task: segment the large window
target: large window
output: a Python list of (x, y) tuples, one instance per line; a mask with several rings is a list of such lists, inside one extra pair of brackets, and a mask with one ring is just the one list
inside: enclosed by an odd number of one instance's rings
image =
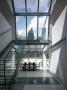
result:
[(28, 16), (27, 19), (27, 40), (36, 40), (37, 38), (37, 16)]
[(23, 52), (22, 56), (23, 54), (22, 61), (24, 62), (28, 62), (26, 63), (32, 62), (30, 63), (36, 62), (37, 63), (38, 61), (38, 64), (41, 60), (42, 62), (43, 56), (43, 52), (42, 54), (43, 50), (42, 47), (43, 49), (42, 45), (25, 45), (24, 48)]
[(39, 23), (38, 36), (39, 40), (44, 41), (44, 40), (48, 40), (48, 27), (49, 17), (47, 16), (40, 16), (39, 19)]
[(16, 16), (16, 35), (18, 40), (26, 40), (26, 17), (24, 16)]
[[(48, 40), (48, 29), (49, 17), (47, 16), (42, 16), (38, 17), (38, 29), (37, 26), (37, 16), (27, 16), (27, 31), (26, 28), (26, 16), (16, 16), (16, 35), (18, 40), (37, 40), (37, 39), (41, 41)], [(27, 36), (26, 37), (26, 35), (27, 35)]]
[(45, 42), (43, 41), (48, 40), (48, 30), (49, 32), (48, 28), (49, 18), (50, 12), (51, 0), (13, 0), (14, 4), (16, 19), (16, 35), (18, 40), (38, 40), (40, 42)]

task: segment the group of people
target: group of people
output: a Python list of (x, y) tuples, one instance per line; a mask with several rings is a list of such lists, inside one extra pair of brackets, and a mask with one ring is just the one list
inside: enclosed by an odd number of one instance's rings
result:
[(34, 63), (30, 63), (29, 61), (28, 65), (25, 61), (25, 63), (21, 65), (23, 71), (28, 71), (26, 70), (30, 71), (33, 70), (34, 72), (37, 68), (36, 67), (35, 61)]

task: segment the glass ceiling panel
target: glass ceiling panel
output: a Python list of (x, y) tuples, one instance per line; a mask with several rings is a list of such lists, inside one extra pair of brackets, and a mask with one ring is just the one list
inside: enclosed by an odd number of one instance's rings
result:
[(39, 12), (48, 12), (50, 5), (51, 0), (39, 0)]
[(20, 13), (25, 12), (25, 0), (14, 0), (15, 12), (16, 12)]
[(38, 2), (38, 0), (27, 0), (27, 12), (37, 12)]
[[(25, 7), (27, 7), (27, 12), (33, 13), (31, 12), (37, 12), (38, 6), (38, 0), (26, 0), (26, 5), (28, 6), (25, 6), (25, 0), (14, 0), (15, 12), (20, 13), (21, 13), (25, 12), (26, 14)], [(51, 0), (39, 0), (39, 12), (48, 12), (50, 6)]]
[(17, 39), (22, 40), (26, 40), (26, 17), (24, 16), (16, 16), (16, 33)]

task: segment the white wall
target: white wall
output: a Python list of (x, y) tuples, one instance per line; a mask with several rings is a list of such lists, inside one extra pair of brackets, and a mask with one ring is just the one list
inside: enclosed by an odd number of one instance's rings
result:
[(52, 29), (52, 45), (56, 44), (58, 42), (65, 37), (65, 33), (66, 33), (64, 28), (65, 20), (66, 13), (67, 7), (66, 7), (61, 14), (54, 25)]
[(60, 77), (63, 82), (64, 80), (64, 76), (65, 66), (64, 68), (66, 61), (66, 50), (65, 52), (66, 46), (66, 39), (64, 39), (64, 40), (53, 47), (51, 51), (52, 55), (51, 53), (51, 59), (50, 70), (52, 73), (58, 77)]
[(10, 26), (9, 24), (4, 17), (0, 11), (0, 34), (12, 28)]
[(60, 78), (63, 82), (63, 83), (67, 88), (67, 5), (64, 10), (63, 10), (61, 14), (55, 23), (52, 29), (52, 48), (50, 49), (51, 53), (51, 58), (50, 67), (50, 71), (58, 77), (60, 77)]
[(5, 48), (8, 43), (9, 45), (9, 43), (12, 39), (12, 31), (10, 31), (4, 34), (5, 35), (0, 36), (0, 51), (1, 51)]
[[(8, 43), (9, 45), (9, 43), (12, 39), (12, 32), (11, 27), (4, 17), (0, 11), (0, 34), (5, 33), (2, 35), (0, 35), (0, 51), (1, 51), (5, 48)], [(6, 32), (7, 30), (11, 30), (6, 33), (3, 32)]]

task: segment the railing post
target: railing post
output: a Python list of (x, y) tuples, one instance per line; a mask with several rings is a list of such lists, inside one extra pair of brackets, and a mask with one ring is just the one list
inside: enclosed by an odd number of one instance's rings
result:
[(6, 69), (5, 64), (5, 58), (4, 61), (4, 89), (6, 90), (6, 82), (5, 71), (5, 67)]

